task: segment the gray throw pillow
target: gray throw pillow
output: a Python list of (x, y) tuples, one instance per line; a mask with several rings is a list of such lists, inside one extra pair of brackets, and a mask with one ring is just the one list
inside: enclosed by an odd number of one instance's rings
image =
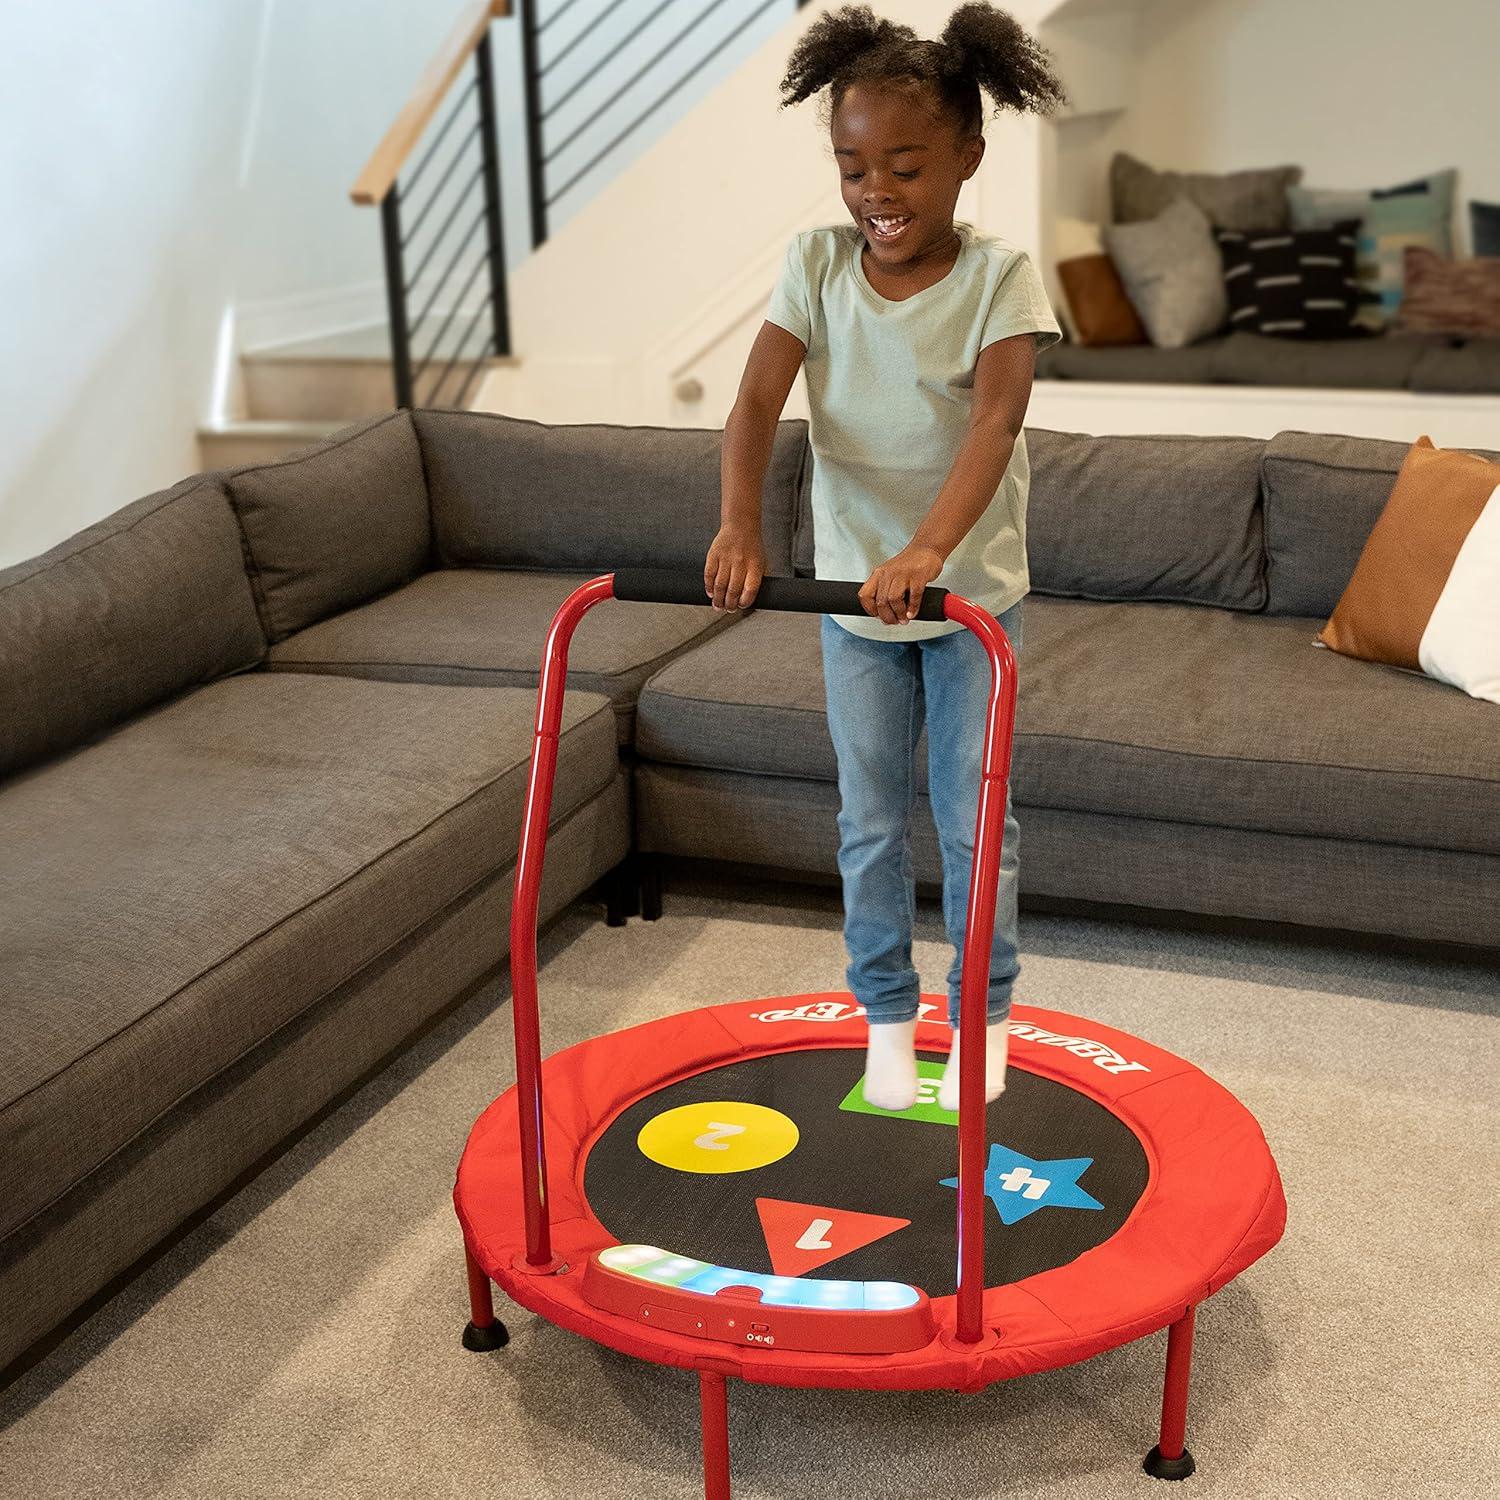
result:
[(1236, 230), (1258, 230), (1286, 227), (1289, 221), (1287, 189), (1301, 181), (1303, 169), (1298, 165), (1246, 170), (1226, 174), (1184, 173), (1157, 170), (1124, 152), (1116, 152), (1110, 164), (1110, 186), (1114, 221), (1123, 224), (1155, 219), (1175, 198), (1186, 197), (1204, 212), (1213, 226)]
[(1218, 331), (1227, 320), (1228, 308), (1221, 258), (1207, 217), (1185, 198), (1174, 201), (1157, 217), (1145, 223), (1107, 225), (1102, 232), (1111, 259), (1154, 345), (1164, 348), (1181, 348)]

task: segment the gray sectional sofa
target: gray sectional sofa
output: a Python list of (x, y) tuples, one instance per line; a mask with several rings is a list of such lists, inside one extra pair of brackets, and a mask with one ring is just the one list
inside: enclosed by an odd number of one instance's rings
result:
[[(363, 422), (278, 463), (194, 476), (0, 576), (0, 1262), (0, 1369), (17, 1369), (52, 1331), (501, 965), (544, 631), (555, 607), (581, 578), (631, 564), (700, 569), (718, 514), (720, 431), (541, 424), (488, 414), (417, 410)], [(1025, 896), (1275, 920), (1500, 949), (1500, 710), (1423, 678), (1315, 650), (1311, 639), (1341, 591), (1403, 458), (1402, 445), (1288, 433), (1273, 439), (1099, 438), (1032, 430), (1031, 558), (1014, 773)], [(576, 634), (543, 899), (544, 916), (641, 860), (705, 858), (827, 876), (836, 871), (834, 759), (824, 716), (815, 617), (608, 602)], [(772, 573), (812, 573), (807, 423), (782, 421), (765, 481), (765, 526)], [(937, 880), (936, 841), (924, 816), (915, 845), (919, 878)]]

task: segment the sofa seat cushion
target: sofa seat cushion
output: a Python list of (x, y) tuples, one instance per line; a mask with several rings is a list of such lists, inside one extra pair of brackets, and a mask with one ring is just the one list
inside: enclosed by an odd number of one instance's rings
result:
[(1205, 339), (1181, 349), (1160, 349), (1149, 345), (1106, 347), (1058, 345), (1037, 355), (1037, 378), (1102, 382), (1222, 384), (1301, 388), (1403, 390), (1500, 393), (1500, 361), (1494, 351), (1500, 340), (1477, 340), (1459, 349), (1446, 336), (1418, 333), (1324, 340), (1291, 339), (1240, 331)]
[(1165, 349), (1148, 344), (1121, 346), (1089, 346), (1062, 342), (1036, 354), (1036, 378), (1104, 382), (1148, 382), (1198, 384), (1213, 381), (1214, 358), (1227, 338), (1218, 335), (1183, 348)]
[[(267, 665), (274, 670), (326, 673), (403, 681), (536, 688), (547, 630), (560, 603), (590, 575), (491, 569), (443, 569), (423, 574), (396, 592), (309, 627), (272, 648)], [(658, 668), (695, 641), (729, 623), (710, 609), (607, 601), (591, 609), (577, 628), (569, 652), (569, 688), (608, 695), (615, 707), (619, 743), (630, 743), (636, 698), (643, 683)]]
[[(134, 721), (93, 745), (13, 779), (0, 792), (0, 974), (0, 1236), (35, 1214), (178, 1102), (488, 876), (513, 864), (525, 795), (535, 704), (530, 692), (255, 673), (216, 682)], [(619, 775), (612, 715), (603, 697), (578, 693), (566, 699), (553, 818), (560, 822)]]
[(1398, 390), (1406, 388), (1422, 356), (1432, 347), (1433, 339), (1421, 336), (1341, 337), (1330, 339), (1293, 339), (1238, 330), (1229, 336), (1215, 355), (1211, 380), (1222, 383), (1277, 387)]
[(1018, 799), (1034, 805), (1201, 824), (1485, 853), (1500, 853), (1500, 739), (1491, 706), (1416, 674), (1352, 660), (1314, 645), (1321, 619), (1246, 615), (1184, 605), (1131, 605), (1028, 599), (1021, 693)]
[(1500, 337), (1483, 337), (1464, 340), (1442, 338), (1427, 346), (1412, 373), (1410, 388), (1417, 391), (1459, 394), (1500, 394)]
[[(1018, 804), (1207, 825), (1500, 854), (1500, 743), (1494, 707), (1416, 674), (1352, 660), (1313, 644), (1322, 620), (1246, 614), (1190, 605), (1091, 602), (1029, 596), (1025, 603), (1013, 785)], [(835, 781), (837, 767), (826, 725), (816, 618), (755, 613), (655, 676), (641, 693), (637, 743), (643, 760), (704, 768)], [(926, 790), (925, 746), (918, 744), (918, 789)]]

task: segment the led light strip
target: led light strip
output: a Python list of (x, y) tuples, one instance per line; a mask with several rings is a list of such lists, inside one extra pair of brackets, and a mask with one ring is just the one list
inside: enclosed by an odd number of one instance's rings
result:
[(847, 1281), (766, 1275), (725, 1267), (665, 1251), (653, 1246), (631, 1244), (610, 1247), (597, 1253), (600, 1265), (653, 1284), (712, 1297), (727, 1287), (746, 1286), (761, 1290), (761, 1305), (829, 1309), (848, 1311), (868, 1310), (889, 1311), (916, 1306), (921, 1298), (917, 1289), (906, 1284), (886, 1281)]

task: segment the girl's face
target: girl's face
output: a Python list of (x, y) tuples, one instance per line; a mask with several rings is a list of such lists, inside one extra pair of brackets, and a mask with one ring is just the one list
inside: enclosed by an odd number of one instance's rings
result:
[(953, 213), (962, 183), (974, 173), (985, 150), (982, 135), (959, 141), (952, 125), (907, 90), (851, 85), (831, 117), (831, 135), (844, 201), (881, 268), (894, 270), (951, 250), (953, 235)]

